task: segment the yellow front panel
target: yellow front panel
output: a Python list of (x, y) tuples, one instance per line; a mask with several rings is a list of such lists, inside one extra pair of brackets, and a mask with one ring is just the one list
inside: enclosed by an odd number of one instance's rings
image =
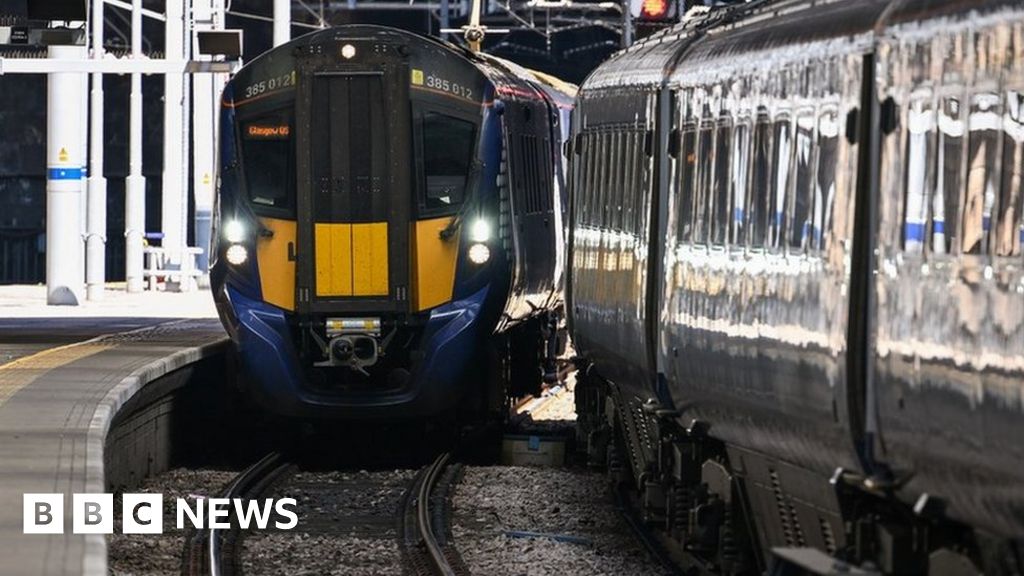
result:
[(440, 238), (440, 232), (446, 228), (451, 220), (450, 216), (420, 221), (414, 223), (413, 244), (415, 248), (414, 262), (413, 305), (418, 312), (448, 302), (452, 297), (459, 243), (457, 236), (446, 241)]
[(385, 296), (389, 295), (388, 270), (388, 243), (387, 222), (377, 223), (352, 224), (352, 246), (353, 296)]
[(257, 241), (257, 261), (259, 269), (261, 288), (264, 300), (273, 305), (289, 310), (294, 310), (295, 284), (295, 261), (289, 258), (289, 244), (294, 257), (296, 242), (296, 221), (271, 218), (261, 218), (262, 225), (273, 233), (270, 237), (259, 237)]
[(341, 296), (353, 296), (352, 267), (352, 224), (323, 224), (317, 223), (314, 228), (315, 242), (316, 286), (316, 295), (320, 297)]

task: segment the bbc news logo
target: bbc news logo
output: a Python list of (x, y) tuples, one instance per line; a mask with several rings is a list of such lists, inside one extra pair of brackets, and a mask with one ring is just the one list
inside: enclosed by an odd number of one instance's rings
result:
[[(183, 530), (188, 524), (197, 529), (227, 529), (231, 527), (230, 519), (233, 513), (237, 527), (244, 529), (267, 529), (275, 512), (278, 517), (273, 523), (274, 527), (281, 530), (294, 529), (299, 521), (294, 509), (297, 500), (291, 498), (254, 500), (218, 498), (200, 498), (191, 503), (183, 498), (176, 498), (176, 529)], [(112, 534), (114, 526), (114, 500), (112, 494), (97, 493), (93, 494), (72, 494), (72, 532), (76, 534)], [(121, 508), (122, 534), (163, 534), (163, 496), (159, 494), (123, 494)], [(62, 534), (64, 530), (64, 494), (32, 493), (23, 496), (23, 533), (28, 534)]]

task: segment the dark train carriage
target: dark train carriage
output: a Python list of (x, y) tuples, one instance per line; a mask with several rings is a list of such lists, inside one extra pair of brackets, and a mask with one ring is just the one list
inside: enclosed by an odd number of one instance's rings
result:
[(996, 1), (925, 1), (807, 2), (793, 0), (692, 12), (678, 27), (618, 54), (581, 86), (573, 131), (569, 286), (570, 326), (587, 370), (577, 390), (581, 431), (595, 460), (627, 465), (645, 511), (698, 566), (732, 574), (777, 568), (815, 574), (838, 559), (886, 573), (1021, 573), (1024, 514), (1024, 457), (1015, 439), (1024, 435), (1021, 174), (1024, 14), (1019, 3)]

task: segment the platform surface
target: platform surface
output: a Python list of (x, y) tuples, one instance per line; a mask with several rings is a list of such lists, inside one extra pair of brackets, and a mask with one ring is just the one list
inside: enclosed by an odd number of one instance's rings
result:
[[(39, 307), (36, 303), (8, 301), (11, 290), (0, 287), (0, 573), (17, 575), (105, 573), (106, 567), (105, 538), (71, 534), (71, 493), (103, 492), (103, 439), (118, 408), (149, 381), (216, 352), (226, 344), (226, 336), (218, 320), (211, 317), (212, 302), (205, 308), (198, 295), (212, 301), (209, 291), (186, 295), (154, 294), (126, 300), (120, 309), (113, 298), (103, 305), (69, 310), (65, 307), (32, 316), (28, 312)], [(22, 515), (24, 493), (65, 493), (64, 535), (23, 535)], [(176, 307), (193, 316), (185, 319), (164, 317)], [(170, 303), (156, 296), (187, 296)], [(188, 298), (191, 309), (178, 305)]]

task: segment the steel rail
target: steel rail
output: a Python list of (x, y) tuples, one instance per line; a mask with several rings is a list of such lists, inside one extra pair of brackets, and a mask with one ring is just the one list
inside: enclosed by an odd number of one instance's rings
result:
[(451, 453), (445, 452), (439, 456), (427, 469), (419, 486), (417, 502), (417, 527), (423, 542), (427, 549), (432, 563), (432, 568), (435, 573), (442, 576), (456, 576), (457, 573), (445, 556), (442, 547), (438, 542), (433, 529), (430, 504), (431, 495), (451, 457)]

